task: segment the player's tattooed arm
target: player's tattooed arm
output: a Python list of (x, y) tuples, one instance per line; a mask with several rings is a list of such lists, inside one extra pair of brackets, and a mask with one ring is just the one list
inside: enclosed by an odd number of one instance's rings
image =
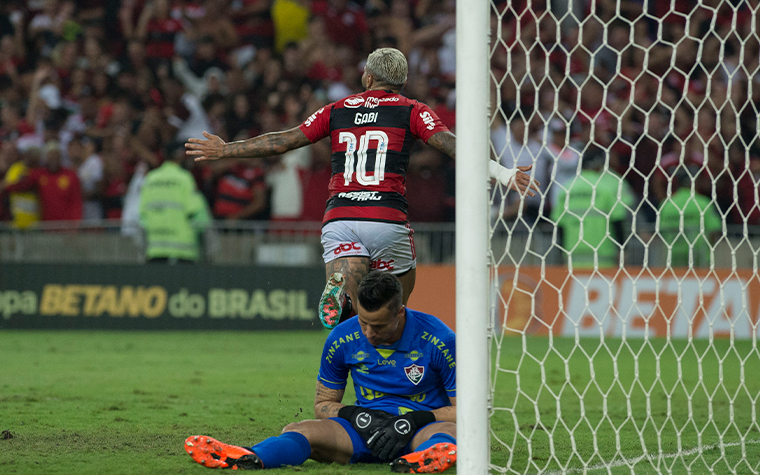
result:
[(456, 138), (454, 134), (449, 131), (443, 131), (435, 134), (427, 140), (427, 144), (439, 151), (446, 154), (455, 159), (456, 149)]
[(203, 132), (205, 139), (190, 138), (185, 145), (188, 155), (195, 157), (195, 161), (217, 160), (223, 158), (250, 158), (265, 157), (282, 154), (290, 150), (302, 147), (311, 143), (298, 126), (285, 131), (268, 133), (245, 140), (227, 143), (218, 136)]
[[(346, 281), (344, 287), (344, 292), (346, 292), (353, 302), (357, 302), (357, 295), (359, 283), (370, 271), (370, 259), (367, 257), (359, 257), (353, 256), (351, 257), (344, 257), (332, 260), (326, 264), (326, 276), (328, 280), (334, 272), (339, 272), (343, 274)], [(356, 303), (353, 307), (356, 308)]]
[(345, 389), (339, 389), (339, 390), (328, 388), (318, 381), (316, 385), (315, 404), (315, 417), (318, 419), (324, 419), (332, 417), (338, 417), (338, 411), (345, 405), (341, 403)]

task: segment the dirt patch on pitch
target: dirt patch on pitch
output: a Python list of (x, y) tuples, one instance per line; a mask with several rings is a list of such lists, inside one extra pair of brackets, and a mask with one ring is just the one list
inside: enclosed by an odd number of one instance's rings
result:
[(2, 440), (6, 440), (10, 439), (14, 437), (14, 434), (9, 430), (5, 430), (0, 433), (0, 437)]

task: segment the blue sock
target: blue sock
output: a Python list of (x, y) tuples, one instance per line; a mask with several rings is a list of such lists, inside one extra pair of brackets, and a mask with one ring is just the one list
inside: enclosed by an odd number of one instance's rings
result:
[(260, 458), (263, 463), (265, 468), (276, 468), (286, 465), (295, 466), (303, 464), (309, 457), (311, 453), (311, 447), (306, 437), (300, 433), (294, 432), (286, 432), (276, 437), (271, 437), (251, 447), (251, 450)]
[(433, 446), (434, 445), (440, 443), (449, 443), (456, 444), (456, 439), (452, 436), (448, 434), (442, 433), (437, 433), (432, 435), (428, 440), (420, 444), (415, 450), (417, 452), (422, 451)]

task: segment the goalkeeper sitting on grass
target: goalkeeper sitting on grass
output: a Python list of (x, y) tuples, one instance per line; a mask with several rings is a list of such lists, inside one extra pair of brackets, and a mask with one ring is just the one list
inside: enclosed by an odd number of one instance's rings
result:
[[(185, 449), (195, 461), (209, 468), (260, 469), (303, 464), (308, 458), (327, 463), (391, 463), (392, 471), (403, 473), (439, 473), (453, 466), (456, 460), (456, 396), (455, 336), (453, 332), (436, 317), (409, 309), (402, 305), (402, 286), (396, 277), (388, 273), (373, 271), (362, 280), (358, 289), (358, 316), (338, 325), (330, 334), (324, 346), (315, 397), (316, 419), (287, 424), (280, 436), (269, 438), (249, 448), (224, 444), (208, 436), (190, 436), (185, 442)], [(341, 404), (350, 370), (357, 399), (355, 406)]]

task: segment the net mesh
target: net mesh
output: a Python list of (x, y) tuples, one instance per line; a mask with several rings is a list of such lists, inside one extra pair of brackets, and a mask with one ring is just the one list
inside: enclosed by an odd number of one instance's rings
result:
[(757, 348), (760, 314), (758, 255), (760, 248), (760, 152), (758, 112), (760, 101), (760, 39), (757, 30), (760, 8), (758, 0), (532, 2), (491, 0), (491, 152), (505, 167), (532, 165), (531, 174), (542, 183), (537, 197), (522, 197), (499, 186), (491, 187), (490, 243), (492, 300), (490, 425), (492, 470), (504, 473), (667, 473), (758, 473), (760, 469), (760, 353)]

